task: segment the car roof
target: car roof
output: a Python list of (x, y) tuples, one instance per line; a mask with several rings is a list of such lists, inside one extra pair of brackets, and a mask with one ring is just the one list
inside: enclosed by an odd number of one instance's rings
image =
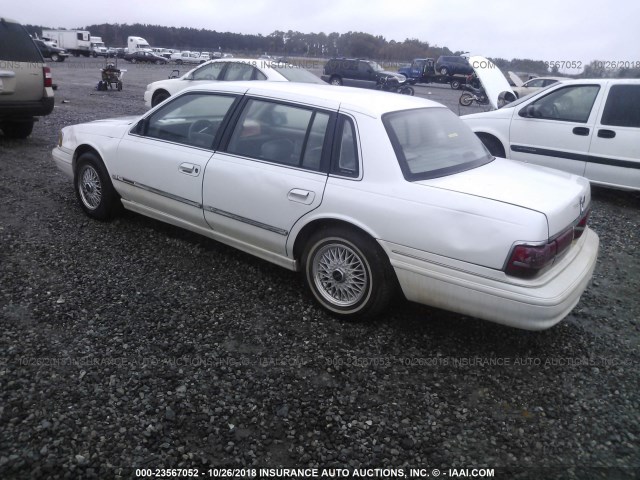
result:
[(422, 98), (374, 90), (340, 86), (290, 82), (267, 82), (245, 81), (243, 82), (217, 82), (188, 88), (182, 91), (209, 91), (235, 93), (242, 93), (332, 109), (338, 109), (359, 112), (374, 118), (379, 118), (385, 113), (394, 111), (430, 107), (439, 107), (446, 108), (441, 104)]

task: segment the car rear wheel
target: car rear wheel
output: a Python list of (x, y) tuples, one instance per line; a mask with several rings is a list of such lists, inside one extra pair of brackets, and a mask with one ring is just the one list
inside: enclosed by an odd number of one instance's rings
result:
[(351, 320), (369, 319), (378, 315), (388, 306), (395, 288), (396, 282), (389, 260), (380, 246), (370, 237), (357, 231), (341, 227), (332, 227), (315, 232), (308, 241), (303, 254), (304, 276), (306, 286), (321, 306), (340, 318)]
[(440, 72), (441, 74), (447, 76), (445, 75), (449, 75), (449, 71), (447, 67), (441, 67)]
[(8, 122), (1, 124), (0, 127), (6, 137), (14, 139), (23, 139), (29, 136), (32, 132), (34, 124), (34, 120), (27, 120), (29, 121), (24, 121)]
[(336, 76), (330, 78), (330, 84), (339, 86), (343, 85), (342, 79), (340, 77)]
[(450, 84), (451, 88), (454, 89), (459, 89), (461, 85), (461, 82), (458, 80), (453, 80)]
[(77, 162), (75, 173), (74, 185), (77, 198), (82, 208), (88, 216), (100, 220), (107, 220), (116, 214), (119, 210), (121, 206), (118, 193), (115, 190), (112, 184), (107, 171), (101, 159), (94, 152), (86, 152), (81, 154)]

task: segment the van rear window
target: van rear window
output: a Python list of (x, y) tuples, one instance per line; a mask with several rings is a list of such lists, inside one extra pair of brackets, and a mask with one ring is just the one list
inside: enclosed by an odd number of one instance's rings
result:
[(0, 60), (4, 62), (22, 62), (43, 63), (43, 59), (37, 47), (25, 29), (19, 24), (6, 21), (3, 18), (0, 22)]

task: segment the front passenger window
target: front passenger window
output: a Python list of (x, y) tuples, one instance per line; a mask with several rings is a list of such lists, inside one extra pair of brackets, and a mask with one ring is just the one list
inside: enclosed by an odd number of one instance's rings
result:
[(582, 123), (586, 123), (600, 88), (598, 85), (581, 85), (577, 86), (569, 86), (555, 90), (523, 108), (518, 112), (521, 117), (535, 118)]
[(196, 70), (193, 74), (193, 80), (217, 80), (226, 62), (216, 62), (204, 66)]
[(151, 138), (203, 148), (212, 148), (219, 128), (235, 100), (235, 96), (215, 94), (189, 93), (180, 96), (162, 107), (146, 119), (146, 131), (141, 134)]

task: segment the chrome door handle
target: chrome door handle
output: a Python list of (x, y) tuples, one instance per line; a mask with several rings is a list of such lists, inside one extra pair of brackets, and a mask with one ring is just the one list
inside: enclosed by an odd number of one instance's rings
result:
[(312, 203), (315, 197), (315, 193), (307, 190), (299, 189), (296, 188), (289, 191), (288, 195), (288, 199), (300, 203), (307, 204), (307, 205)]
[(188, 163), (183, 163), (179, 165), (179, 172), (194, 176), (198, 175), (200, 171), (200, 167), (197, 165), (192, 164)]

